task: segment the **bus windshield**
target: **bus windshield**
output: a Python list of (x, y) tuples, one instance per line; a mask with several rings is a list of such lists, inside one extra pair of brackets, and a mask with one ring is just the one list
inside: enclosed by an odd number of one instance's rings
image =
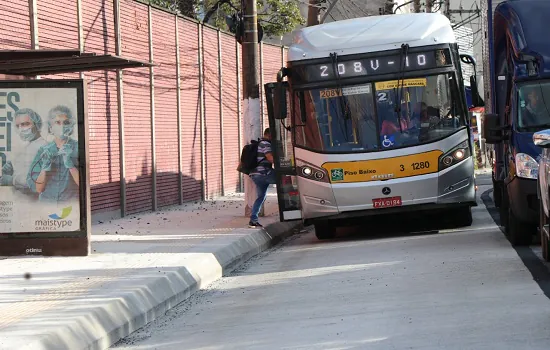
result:
[(323, 152), (356, 152), (377, 151), (416, 145), (434, 141), (450, 135), (466, 125), (465, 121), (466, 117), (454, 75), (450, 74), (437, 75), (398, 81), (386, 81), (348, 86), (341, 88), (322, 88), (298, 92), (300, 108), (294, 112), (302, 115), (305, 122), (296, 128), (296, 145)]
[(532, 131), (537, 131), (541, 129), (550, 127), (550, 82), (538, 82), (523, 86), (519, 88), (518, 126), (521, 129)]

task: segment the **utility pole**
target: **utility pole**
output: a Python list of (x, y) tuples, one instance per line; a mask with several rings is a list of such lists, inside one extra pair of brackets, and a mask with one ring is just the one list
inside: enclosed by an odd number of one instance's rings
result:
[(413, 5), (414, 3), (414, 12), (416, 13), (420, 13), (420, 9), (421, 5), (420, 4), (420, 0), (414, 0)]
[(385, 15), (389, 15), (394, 13), (393, 9), (395, 4), (393, 0), (387, 0), (385, 4), (384, 13)]
[(307, 24), (308, 28), (310, 26), (318, 25), (320, 22), (320, 4), (321, 0), (309, 0), (309, 2)]
[(450, 0), (445, 0), (444, 5), (445, 3), (445, 10), (444, 14), (449, 18), (449, 20), (451, 19), (450, 6)]
[(431, 13), (432, 11), (433, 0), (426, 0), (426, 11), (424, 12), (428, 13)]
[[(245, 142), (248, 143), (252, 140), (256, 140), (262, 136), (260, 116), (260, 102), (259, 73), (258, 69), (259, 65), (258, 47), (257, 7), (256, 0), (243, 0), (244, 10), (244, 16), (243, 20), (244, 28), (244, 34), (242, 42), (242, 65), (243, 87), (243, 107), (244, 113), (243, 117), (244, 133)], [(256, 199), (256, 187), (253, 181), (247, 176), (244, 177), (245, 200), (245, 215), (250, 216), (253, 204)]]

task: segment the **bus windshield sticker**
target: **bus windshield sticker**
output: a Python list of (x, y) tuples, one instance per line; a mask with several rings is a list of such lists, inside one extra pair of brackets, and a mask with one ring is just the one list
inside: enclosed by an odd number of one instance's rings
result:
[(366, 84), (368, 85), (353, 86), (349, 87), (345, 87), (343, 88), (343, 92), (344, 96), (352, 95), (365, 94), (369, 94), (371, 93), (370, 84)]
[(342, 96), (342, 92), (344, 96), (364, 94), (370, 94), (371, 92), (370, 84), (365, 85), (346, 87), (343, 88), (341, 94), (339, 89), (330, 89), (320, 90), (320, 98), (325, 99)]
[[(400, 81), (399, 87), (403, 86), (404, 87), (425, 87), (427, 84), (427, 79), (425, 78), (417, 78), (415, 79), (406, 79), (402, 81)], [(378, 82), (375, 85), (376, 90), (388, 90), (393, 89), (398, 87), (398, 83), (397, 79), (392, 81)]]

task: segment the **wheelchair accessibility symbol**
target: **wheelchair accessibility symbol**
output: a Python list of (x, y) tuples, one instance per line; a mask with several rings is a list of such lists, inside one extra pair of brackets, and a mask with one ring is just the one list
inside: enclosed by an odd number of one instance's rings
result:
[(394, 145), (392, 138), (388, 139), (387, 135), (383, 135), (382, 146), (386, 148), (390, 147)]

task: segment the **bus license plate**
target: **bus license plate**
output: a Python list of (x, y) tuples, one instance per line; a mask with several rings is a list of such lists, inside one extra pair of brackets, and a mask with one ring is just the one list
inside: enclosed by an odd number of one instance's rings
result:
[(402, 201), (400, 195), (399, 197), (379, 198), (371, 200), (373, 201), (373, 207), (376, 208), (380, 208), (393, 207), (400, 206), (402, 205)]

